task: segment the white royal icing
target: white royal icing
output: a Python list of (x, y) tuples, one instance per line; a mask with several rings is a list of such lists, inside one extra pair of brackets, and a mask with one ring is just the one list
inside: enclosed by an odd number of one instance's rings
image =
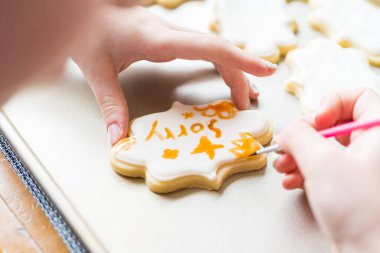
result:
[(211, 1), (190, 1), (184, 3), (178, 7), (175, 11), (161, 7), (162, 6), (157, 5), (150, 7), (149, 10), (167, 19), (177, 25), (192, 29), (203, 32), (208, 33), (210, 32), (209, 26), (212, 20), (213, 7)]
[(309, 0), (312, 11), (310, 15), (310, 22), (315, 23), (327, 30), (328, 35), (340, 43), (343, 42), (347, 42), (354, 47), (362, 50), (372, 55), (380, 55), (380, 8), (374, 4), (367, 0)]
[[(262, 113), (254, 110), (236, 111), (236, 115), (231, 119), (223, 119), (216, 115), (211, 117), (203, 116), (200, 111), (194, 110), (193, 106), (182, 104), (176, 101), (168, 111), (149, 115), (136, 119), (131, 126), (132, 133), (131, 138), (135, 138), (136, 142), (127, 150), (121, 149), (116, 146), (113, 149), (113, 157), (120, 161), (132, 165), (145, 167), (152, 177), (160, 181), (166, 181), (189, 175), (200, 175), (212, 180), (216, 178), (216, 171), (219, 166), (229, 162), (234, 161), (238, 158), (228, 150), (236, 147), (231, 141), (242, 139), (238, 133), (250, 132), (254, 137), (261, 136), (269, 131), (270, 124)], [(199, 143), (202, 136), (206, 136), (214, 145), (224, 145), (224, 147), (216, 149), (214, 158), (212, 159), (205, 153), (191, 154)], [(153, 135), (148, 141), (147, 137), (152, 129), (152, 125), (157, 121), (157, 131), (166, 138), (165, 128), (168, 128), (174, 135), (176, 139), (167, 139), (161, 140), (157, 135)], [(163, 153), (165, 149), (179, 150), (177, 159), (169, 159), (163, 158)], [(208, 128), (208, 123), (212, 120), (216, 120), (214, 127), (218, 128), (223, 132), (218, 139), (215, 132)], [(197, 133), (191, 132), (191, 125), (195, 123), (199, 123), (203, 125), (204, 129)], [(181, 131), (180, 125), (183, 125), (187, 131), (187, 136), (178, 137)], [(185, 119), (183, 113), (193, 113), (193, 117)], [(214, 114), (214, 110), (210, 109), (206, 111), (208, 115)], [(208, 105), (201, 105), (197, 107), (205, 107)], [(226, 116), (225, 112), (222, 117)]]
[(234, 43), (244, 45), (246, 50), (260, 57), (269, 57), (278, 54), (280, 47), (294, 47), (297, 43), (292, 27), (295, 21), (290, 15), (285, 12), (286, 5), (285, 1), (281, 0), (216, 0), (216, 18), (220, 24), (220, 31), (222, 36), (230, 40)]
[(346, 49), (333, 42), (326, 39), (318, 39), (311, 42), (307, 47), (294, 50), (287, 55), (286, 62), (291, 72), (291, 76), (288, 82), (298, 85), (302, 89), (301, 102), (305, 111), (315, 111), (320, 105), (321, 100), (327, 95), (336, 91), (365, 87), (371, 88), (378, 91), (380, 87), (380, 78), (371, 70), (367, 60), (360, 52), (355, 49)]

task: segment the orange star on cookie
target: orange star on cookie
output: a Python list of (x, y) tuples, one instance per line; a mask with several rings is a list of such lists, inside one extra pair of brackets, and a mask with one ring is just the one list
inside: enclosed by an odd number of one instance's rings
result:
[(214, 158), (216, 149), (219, 149), (224, 147), (224, 145), (218, 144), (213, 144), (206, 136), (202, 136), (198, 145), (192, 152), (191, 154), (193, 154), (206, 153), (212, 161), (213, 157)]
[(191, 118), (195, 115), (191, 112), (186, 112), (182, 114), (181, 114), (184, 118), (185, 119)]

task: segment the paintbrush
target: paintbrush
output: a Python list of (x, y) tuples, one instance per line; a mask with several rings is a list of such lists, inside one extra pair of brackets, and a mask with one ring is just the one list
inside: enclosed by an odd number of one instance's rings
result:
[[(380, 126), (380, 119), (376, 119), (376, 120), (367, 121), (363, 122), (356, 122), (356, 121), (344, 124), (339, 125), (334, 127), (323, 130), (318, 132), (319, 133), (326, 138), (347, 135), (356, 130), (363, 129), (367, 129), (376, 126)], [(276, 152), (281, 150), (281, 147), (277, 144), (275, 144), (259, 150), (250, 155), (253, 156), (263, 154), (271, 152)]]

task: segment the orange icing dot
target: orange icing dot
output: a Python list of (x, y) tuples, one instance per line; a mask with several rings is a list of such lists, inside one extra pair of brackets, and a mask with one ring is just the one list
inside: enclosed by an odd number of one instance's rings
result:
[(179, 150), (175, 149), (165, 149), (163, 154), (162, 157), (166, 159), (176, 159), (178, 156)]
[(174, 135), (173, 134), (169, 128), (165, 128), (166, 134), (166, 139), (172, 138), (170, 139), (175, 139)]
[(190, 128), (192, 132), (197, 133), (203, 130), (204, 128), (204, 126), (200, 123), (194, 123)]
[(191, 154), (193, 154), (206, 153), (211, 160), (214, 158), (216, 149), (219, 149), (224, 147), (224, 145), (218, 144), (214, 144), (206, 137), (208, 136), (202, 136), (200, 139), (199, 143), (195, 149), (193, 150)]
[(239, 134), (241, 138), (242, 139), (231, 141), (236, 147), (229, 149), (229, 151), (237, 157), (240, 158), (247, 157), (249, 156), (256, 151), (260, 149), (260, 147), (256, 140), (254, 139), (252, 134), (250, 133), (241, 133)]
[(136, 138), (134, 137), (127, 137), (129, 138), (125, 138), (117, 142), (115, 146), (116, 148), (116, 152), (119, 152), (123, 150), (126, 151), (130, 149), (132, 145), (134, 145), (136, 142)]
[(164, 140), (164, 137), (156, 130), (158, 122), (156, 119), (152, 125), (152, 127), (147, 137), (146, 136), (146, 141), (148, 141), (154, 136), (152, 135), (156, 135), (159, 139)]
[(215, 103), (209, 104), (205, 107), (193, 107), (194, 110), (200, 111), (202, 116), (208, 117), (212, 117), (217, 116), (221, 119), (230, 119), (236, 116), (237, 110), (233, 103), (230, 101), (220, 101)]
[(180, 125), (181, 131), (179, 135), (177, 136), (179, 137), (183, 136), (187, 136), (187, 131), (184, 125)]
[(184, 118), (185, 119), (191, 118), (195, 115), (191, 112), (186, 112), (182, 114), (181, 114)]
[(221, 130), (218, 128), (214, 127), (214, 125), (217, 121), (216, 119), (212, 119), (212, 120), (208, 122), (208, 128), (213, 131), (215, 132), (215, 136), (216, 138), (220, 138), (222, 134)]

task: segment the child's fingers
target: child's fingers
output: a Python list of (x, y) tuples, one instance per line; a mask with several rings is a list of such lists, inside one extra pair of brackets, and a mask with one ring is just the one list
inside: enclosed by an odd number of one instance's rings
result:
[(249, 109), (250, 105), (250, 99), (249, 95), (250, 92), (249, 87), (248, 80), (243, 73), (239, 70), (235, 69), (231, 69), (227, 67), (221, 65), (215, 64), (216, 68), (219, 72), (226, 84), (230, 87), (232, 99), (236, 105), (238, 109), (243, 110)]
[(326, 140), (310, 125), (306, 121), (298, 120), (279, 133), (275, 141), (281, 146), (284, 151), (292, 156), (303, 175), (307, 178), (314, 178), (322, 176), (326, 173), (327, 166), (330, 160), (338, 159), (340, 155), (340, 151), (333, 145)]
[(226, 67), (239, 69), (245, 72), (258, 76), (267, 76), (273, 74), (277, 67), (278, 66), (254, 56), (250, 55), (231, 43), (214, 35), (189, 32), (172, 31), (171, 36), (167, 36), (167, 38), (161, 41), (163, 50), (174, 58), (178, 58), (194, 60), (206, 60)]
[(273, 163), (273, 165), (279, 173), (289, 173), (294, 171), (297, 170), (297, 165), (292, 156), (288, 154), (284, 154), (284, 155), (278, 157)]
[(282, 184), (285, 189), (291, 190), (299, 188), (303, 188), (304, 180), (304, 179), (300, 173), (300, 171), (298, 170), (294, 171), (294, 172), (287, 174), (283, 180)]
[(128, 129), (129, 117), (127, 103), (122, 89), (118, 80), (117, 75), (111, 66), (105, 65), (98, 69), (93, 69), (94, 72), (84, 73), (94, 93), (106, 124), (111, 144), (115, 143), (122, 138), (126, 137)]

